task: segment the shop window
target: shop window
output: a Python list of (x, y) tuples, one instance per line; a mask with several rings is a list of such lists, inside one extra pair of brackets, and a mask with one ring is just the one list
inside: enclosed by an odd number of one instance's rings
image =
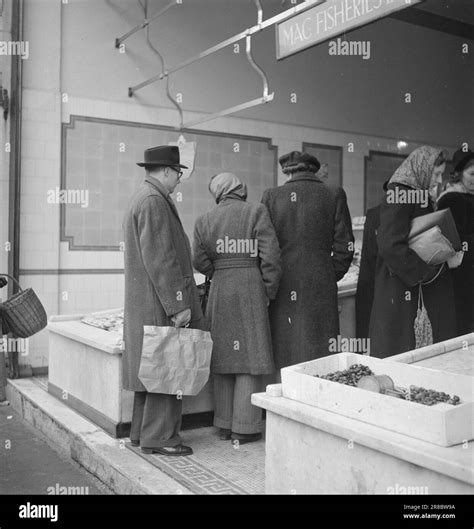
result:
[(119, 250), (122, 239), (122, 218), (132, 195), (144, 179), (144, 170), (135, 164), (143, 159), (143, 152), (146, 148), (176, 142), (182, 134), (187, 142), (196, 142), (194, 170), (190, 178), (181, 182), (173, 196), (187, 235), (192, 237), (196, 218), (216, 205), (208, 191), (208, 184), (211, 176), (221, 171), (232, 171), (248, 185), (249, 201), (260, 202), (264, 189), (276, 186), (278, 152), (269, 139), (249, 136), (193, 131), (177, 131), (173, 128), (85, 117), (71, 116), (71, 123), (63, 125), (61, 189), (75, 199), (61, 205), (61, 240), (68, 241), (70, 250)]

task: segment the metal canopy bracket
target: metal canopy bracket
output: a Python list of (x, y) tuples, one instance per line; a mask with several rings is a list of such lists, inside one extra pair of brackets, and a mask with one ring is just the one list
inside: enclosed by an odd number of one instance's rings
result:
[[(142, 23), (136, 26), (128, 32), (121, 37), (120, 38), (116, 38), (115, 43), (115, 47), (119, 48), (120, 46), (125, 40), (138, 31), (146, 27), (147, 29), (151, 22), (161, 16), (172, 7), (178, 3), (177, 0), (173, 0), (161, 10), (159, 11), (149, 19), (148, 19), (145, 14), (145, 18)], [(144, 9), (147, 10), (148, 4), (148, 0), (146, 1), (147, 7)], [(142, 5), (139, 0), (140, 5)]]
[(259, 98), (231, 107), (201, 118), (188, 122), (184, 126), (187, 128), (228, 115), (253, 107), (270, 102), (274, 99), (274, 93), (269, 94), (269, 86), (267, 77), (262, 69), (256, 63), (252, 55), (251, 41), (252, 37), (249, 35), (246, 36), (246, 52), (247, 58), (250, 64), (262, 78), (263, 82), (263, 96)]
[[(122, 37), (116, 40), (116, 47), (119, 47), (124, 40), (137, 31), (147, 28), (147, 41), (151, 49), (160, 57), (162, 64), (162, 72), (139, 84), (128, 88), (128, 94), (131, 98), (135, 92), (157, 81), (167, 78), (167, 96), (177, 108), (180, 114), (180, 124), (178, 130), (211, 120), (272, 101), (275, 93), (268, 94), (268, 80), (264, 72), (256, 63), (251, 52), (251, 36), (262, 31), (268, 27), (285, 20), (304, 10), (325, 2), (327, 0), (308, 0), (265, 21), (263, 19), (263, 11), (260, 0), (254, 0), (257, 8), (257, 24), (229, 38), (172, 68), (165, 70), (164, 61), (158, 51), (151, 44), (148, 37), (148, 27), (151, 22), (167, 11), (170, 7), (182, 1), (174, 0), (148, 20), (147, 13), (144, 21)], [(250, 64), (263, 79), (263, 96), (258, 98), (187, 123), (183, 126), (183, 111), (178, 102), (174, 100), (169, 92), (169, 75), (210, 55), (243, 39), (246, 38), (246, 50), (247, 58)], [(148, 0), (147, 1), (146, 13), (148, 7)]]

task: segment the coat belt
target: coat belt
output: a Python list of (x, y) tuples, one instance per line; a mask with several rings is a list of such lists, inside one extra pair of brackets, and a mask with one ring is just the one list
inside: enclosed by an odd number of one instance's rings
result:
[(251, 258), (243, 257), (241, 258), (221, 258), (214, 261), (214, 269), (217, 270), (222, 269), (239, 268), (243, 268), (254, 267), (258, 266), (258, 258)]

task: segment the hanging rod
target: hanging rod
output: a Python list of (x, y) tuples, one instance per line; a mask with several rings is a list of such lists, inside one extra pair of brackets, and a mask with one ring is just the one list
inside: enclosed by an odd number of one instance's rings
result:
[(267, 103), (273, 100), (274, 96), (274, 92), (264, 97), (258, 98), (236, 106), (232, 107), (226, 109), (189, 122), (185, 123), (182, 128), (190, 128), (196, 125), (212, 120), (250, 108), (256, 106)]
[(264, 98), (268, 96), (268, 79), (265, 73), (256, 63), (252, 55), (252, 51), (251, 44), (252, 43), (251, 36), (246, 36), (246, 52), (247, 58), (250, 64), (257, 72), (262, 78), (263, 82), (263, 96)]
[(262, 78), (263, 82), (263, 96), (259, 98), (226, 109), (204, 117), (197, 119), (180, 126), (182, 127), (190, 128), (198, 124), (241, 111), (261, 104), (265, 104), (273, 100), (274, 96), (274, 93), (268, 94), (268, 79), (264, 72), (256, 63), (252, 55), (252, 38), (249, 34), (246, 38), (246, 52), (247, 58), (250, 64)]
[[(150, 37), (150, 29), (148, 25), (145, 31), (146, 37), (146, 41), (148, 46), (158, 57), (161, 63), (161, 68), (163, 72), (165, 69), (165, 62), (163, 57), (156, 47), (152, 43)], [(184, 127), (183, 126), (183, 112), (182, 108), (176, 100), (172, 96), (169, 89), (169, 77), (167, 77), (166, 82), (166, 94), (168, 98), (178, 110), (180, 118), (180, 128)], [(140, 2), (145, 14), (145, 19), (148, 16), (149, 0), (145, 0), (145, 6)]]
[(150, 19), (146, 18), (143, 21), (143, 22), (132, 29), (121, 37), (120, 38), (116, 38), (115, 43), (115, 48), (119, 48), (123, 41), (124, 41), (132, 35), (143, 28), (148, 27), (151, 22), (157, 18), (161, 16), (172, 7), (178, 3), (177, 0), (173, 0), (161, 10), (156, 13)]
[[(306, 9), (323, 3), (327, 0), (306, 0), (306, 1), (275, 16), (252, 27), (247, 29), (242, 32), (231, 37), (170, 69), (154, 76), (147, 80), (128, 89), (129, 96), (131, 96), (137, 91), (169, 75), (178, 71), (191, 64), (243, 39), (250, 35), (255, 34), (277, 23), (281, 22)], [(264, 17), (259, 0), (256, 0), (259, 11), (259, 20)]]

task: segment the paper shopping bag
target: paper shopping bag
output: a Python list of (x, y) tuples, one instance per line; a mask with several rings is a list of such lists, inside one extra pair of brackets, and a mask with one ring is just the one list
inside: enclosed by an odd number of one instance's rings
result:
[(141, 359), (138, 377), (148, 392), (178, 395), (188, 395), (193, 396), (198, 394), (207, 382), (209, 377), (212, 348), (212, 340), (209, 332), (197, 329), (154, 326), (144, 326), (144, 335)]

